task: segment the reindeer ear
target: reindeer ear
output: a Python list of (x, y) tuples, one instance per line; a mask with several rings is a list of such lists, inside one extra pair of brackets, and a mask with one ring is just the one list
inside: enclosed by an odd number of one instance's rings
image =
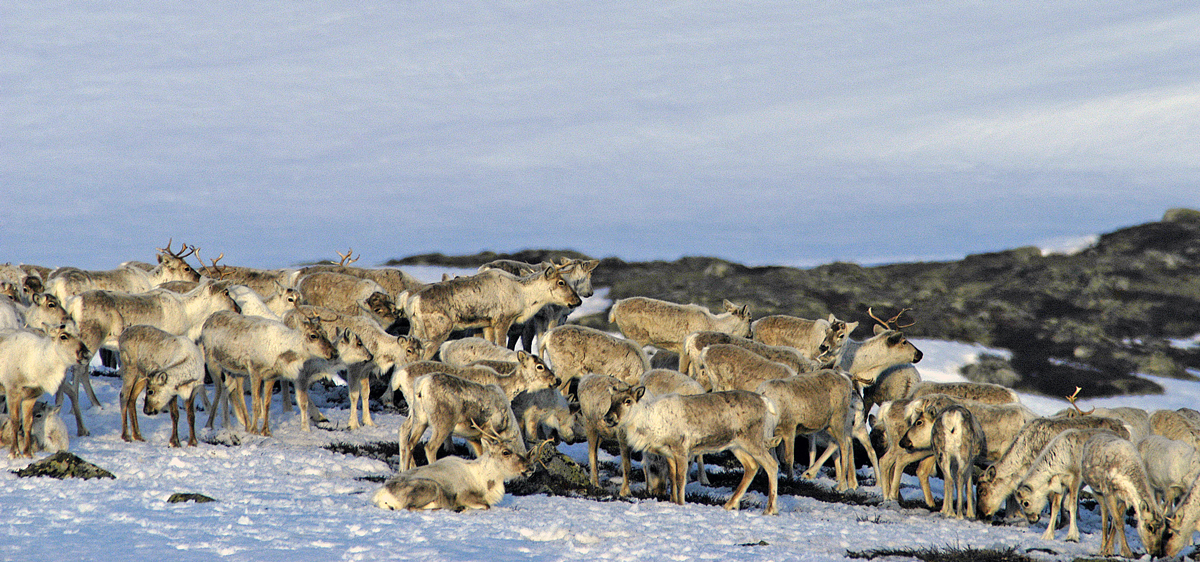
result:
[(582, 267), (585, 272), (591, 272), (595, 270), (601, 262), (598, 260), (589, 260), (582, 263)]
[(553, 277), (558, 270), (558, 267), (552, 264), (550, 264), (545, 268), (543, 272), (543, 276), (548, 279)]
[(726, 299), (722, 303), (725, 310), (732, 313), (737, 312), (738, 308), (734, 303)]
[(845, 325), (846, 329), (846, 333), (849, 334), (853, 332), (857, 327), (859, 324), (859, 322), (855, 322), (851, 323), (846, 323)]
[(827, 320), (830, 324), (834, 324), (837, 321), (835, 315), (832, 313), (830, 313), (827, 319)]
[(873, 329), (873, 331), (874, 335), (878, 335), (884, 333), (886, 330), (883, 326), (876, 324)]
[(530, 354), (522, 350), (518, 350), (517, 355), (518, 361), (523, 363), (528, 361), (531, 357)]
[(647, 387), (639, 385), (632, 390), (634, 395), (635, 401), (640, 401), (643, 397)]

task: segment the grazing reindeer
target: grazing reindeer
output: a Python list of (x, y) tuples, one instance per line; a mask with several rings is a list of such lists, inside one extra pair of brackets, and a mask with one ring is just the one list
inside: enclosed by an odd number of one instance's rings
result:
[(689, 458), (693, 455), (731, 450), (744, 467), (743, 478), (724, 508), (730, 510), (738, 508), (742, 497), (760, 467), (766, 471), (769, 485), (768, 500), (763, 514), (777, 514), (777, 490), (778, 464), (767, 449), (779, 443), (775, 431), (779, 411), (771, 400), (753, 392), (732, 391), (690, 395), (669, 394), (656, 399), (643, 401), (645, 388), (639, 386), (617, 396), (604, 419), (609, 428), (621, 428), (631, 449), (650, 452), (667, 457), (672, 480), (672, 500), (681, 506), (685, 500), (684, 489)]
[(1141, 459), (1133, 443), (1118, 436), (1106, 433), (1100, 433), (1091, 437), (1083, 446), (1081, 465), (1083, 479), (1092, 489), (1101, 508), (1101, 526), (1103, 533), (1099, 555), (1106, 556), (1114, 554), (1116, 538), (1120, 540), (1122, 557), (1131, 558), (1133, 554), (1127, 542), (1124, 529), (1127, 508), (1132, 507), (1136, 513), (1137, 531), (1148, 554), (1154, 555), (1159, 552), (1165, 521), (1162, 511), (1155, 500)]
[[(892, 490), (899, 490), (899, 480), (905, 466), (911, 462), (924, 461), (923, 466), (918, 468), (918, 474), (930, 473), (936, 462), (932, 448), (932, 425), (937, 415), (945, 408), (954, 405), (960, 405), (968, 409), (986, 437), (983, 441), (985, 447), (979, 456), (994, 463), (1003, 456), (1026, 425), (1037, 418), (1036, 414), (1021, 404), (990, 404), (960, 399), (946, 395), (928, 395), (910, 402), (906, 408), (905, 418), (909, 428), (899, 442), (900, 447), (907, 449), (906, 453), (898, 458), (893, 468)], [(932, 495), (927, 495), (925, 499), (928, 506), (933, 507)]]
[(1158, 556), (1166, 556), (1173, 557), (1178, 556), (1181, 550), (1193, 541), (1194, 534), (1198, 529), (1197, 525), (1200, 520), (1200, 486), (1193, 484), (1188, 492), (1167, 521), (1162, 540), (1160, 552), (1154, 554)]
[(499, 434), (475, 427), (481, 434), (481, 452), (478, 458), (471, 460), (455, 457), (442, 458), (423, 466), (405, 470), (392, 477), (372, 496), (372, 502), (379, 507), (391, 510), (404, 509), (409, 510), (452, 509), (458, 511), (466, 509), (488, 509), (502, 498), (505, 492), (504, 483), (531, 471), (534, 454), (515, 450)]
[(1038, 418), (1025, 424), (1002, 455), (977, 478), (977, 504), (980, 517), (987, 517), (996, 513), (1004, 502), (1015, 490), (1021, 478), (1027, 473), (1036, 457), (1055, 436), (1068, 429), (1106, 429), (1122, 437), (1129, 437), (1129, 431), (1121, 421), (1113, 418), (1091, 415), (1071, 418)]
[(144, 412), (148, 416), (168, 410), (172, 420), (172, 433), (169, 443), (171, 447), (180, 447), (178, 432), (179, 409), (177, 400), (182, 397), (186, 405), (189, 433), (188, 446), (196, 446), (198, 441), (195, 426), (195, 400), (197, 390), (202, 390), (205, 375), (203, 351), (187, 337), (174, 335), (152, 326), (136, 325), (128, 328), (121, 335), (118, 346), (121, 359), (122, 388), (120, 394), (122, 422), (122, 440), (145, 441), (140, 433), (135, 402), (144, 389), (146, 393)]
[(685, 305), (644, 297), (632, 297), (616, 301), (610, 309), (609, 321), (616, 324), (624, 336), (644, 346), (651, 345), (677, 353), (682, 353), (682, 342), (688, 334), (699, 331), (719, 331), (742, 337), (749, 337), (751, 317), (748, 306), (738, 306), (727, 300), (723, 301), (725, 313), (713, 314), (706, 308), (693, 304)]
[(482, 454), (480, 440), (485, 432), (496, 437), (510, 447), (524, 454), (526, 450), (519, 424), (502, 389), (495, 385), (483, 385), (441, 372), (436, 372), (417, 378), (414, 382), (414, 393), (409, 404), (409, 416), (399, 429), (399, 465), (401, 470), (412, 469), (415, 465), (412, 453), (413, 446), (423, 435), (427, 429), (432, 428), (432, 435), (424, 448), (428, 462), (432, 463), (437, 457), (437, 449), (454, 435), (467, 439), (477, 457)]
[(81, 364), (90, 357), (88, 349), (69, 326), (63, 325), (44, 333), (36, 330), (21, 330), (0, 335), (0, 385), (4, 390), (12, 427), (11, 457), (32, 457), (32, 432), (34, 404), (43, 393), (54, 391), (62, 385), (67, 369), (73, 365)]
[(502, 271), (490, 270), (473, 276), (454, 279), (428, 286), (409, 298), (406, 307), (412, 323), (412, 333), (427, 344), (426, 359), (431, 358), (454, 329), (483, 327), (485, 339), (502, 346), (509, 328), (513, 323), (526, 321), (546, 304), (557, 304), (565, 306), (577, 306), (583, 302), (563, 277), (558, 267), (551, 266), (538, 273), (524, 277), (517, 277)]
[(1049, 501), (1051, 510), (1046, 529), (1041, 538), (1052, 541), (1063, 503), (1068, 509), (1069, 526), (1065, 541), (1078, 542), (1080, 536), (1077, 523), (1078, 496), (1083, 483), (1081, 471), (1082, 446), (1094, 435), (1099, 432), (1112, 433), (1106, 429), (1068, 429), (1055, 436), (1038, 455), (1018, 485), (1013, 495), (1029, 523), (1037, 523), (1044, 508)]

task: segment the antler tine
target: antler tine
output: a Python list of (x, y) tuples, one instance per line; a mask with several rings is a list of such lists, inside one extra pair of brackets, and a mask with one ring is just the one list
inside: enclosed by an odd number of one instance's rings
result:
[(361, 254), (358, 258), (352, 258), (354, 249), (350, 248), (347, 253), (336, 252), (341, 259), (338, 265), (343, 266), (351, 264), (357, 262), (361, 258)]
[(868, 315), (873, 319), (880, 324), (886, 329), (891, 329), (888, 321), (885, 321), (874, 315), (873, 312), (872, 307), (868, 307)]
[(190, 246), (184, 243), (181, 248), (179, 254), (175, 254), (175, 257), (182, 259), (195, 253), (199, 248), (195, 246)]
[(1094, 407), (1088, 411), (1084, 412), (1078, 406), (1076, 402), (1078, 395), (1082, 388), (1077, 386), (1073, 394), (1066, 397), (1066, 398), (1071, 405), (1079, 416), (1084, 416), (1089, 415), (1095, 412), (1096, 408)]
[(173, 237), (169, 239), (168, 243), (165, 248), (157, 248), (158, 251), (172, 254), (175, 253), (171, 250), (171, 246), (173, 241)]
[(913, 310), (910, 308), (903, 308), (894, 316), (887, 322), (890, 324), (895, 324), (896, 329), (906, 328), (915, 325), (915, 321), (911, 323), (906, 325), (902, 325), (896, 324), (899, 319), (904, 313)]

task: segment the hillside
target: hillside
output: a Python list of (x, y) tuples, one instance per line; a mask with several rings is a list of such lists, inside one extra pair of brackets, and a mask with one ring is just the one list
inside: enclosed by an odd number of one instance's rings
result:
[[(902, 263), (871, 267), (838, 262), (807, 269), (787, 267), (749, 267), (714, 258), (688, 257), (670, 262), (628, 262), (612, 257), (603, 259), (592, 280), (596, 287), (608, 287), (612, 300), (638, 295), (718, 307), (722, 299), (750, 305), (754, 315), (787, 314), (816, 319), (832, 312), (840, 318), (861, 321), (855, 339), (867, 338), (871, 329), (868, 307), (888, 316), (905, 307), (904, 322), (917, 322), (905, 331), (916, 337), (972, 342), (1012, 351), (1011, 366), (997, 358), (966, 374), (976, 379), (999, 380), (1019, 390), (1061, 396), (1081, 387), (1083, 397), (1163, 392), (1160, 386), (1134, 373), (1191, 379), (1200, 367), (1200, 345), (1177, 341), (1200, 334), (1200, 211), (1173, 208), (1160, 221), (1125, 228), (1102, 235), (1092, 246), (1073, 254), (1047, 254), (1033, 247), (969, 256), (959, 261)], [(535, 262), (564, 256), (587, 257), (572, 251), (530, 250), (511, 254), (487, 253), (470, 256), (421, 255), (390, 261), (389, 265), (475, 266), (500, 257)], [(584, 318), (583, 323), (612, 330), (605, 314)]]

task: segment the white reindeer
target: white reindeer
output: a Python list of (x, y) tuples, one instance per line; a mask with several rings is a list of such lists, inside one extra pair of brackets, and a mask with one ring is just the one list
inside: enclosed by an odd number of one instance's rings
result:
[(33, 404), (43, 393), (52, 392), (60, 387), (70, 366), (80, 364), (90, 356), (88, 350), (71, 328), (65, 325), (44, 332), (32, 330), (20, 330), (0, 335), (0, 385), (4, 390), (12, 424), (12, 443), (10, 449), (10, 457), (32, 457), (32, 444)]

